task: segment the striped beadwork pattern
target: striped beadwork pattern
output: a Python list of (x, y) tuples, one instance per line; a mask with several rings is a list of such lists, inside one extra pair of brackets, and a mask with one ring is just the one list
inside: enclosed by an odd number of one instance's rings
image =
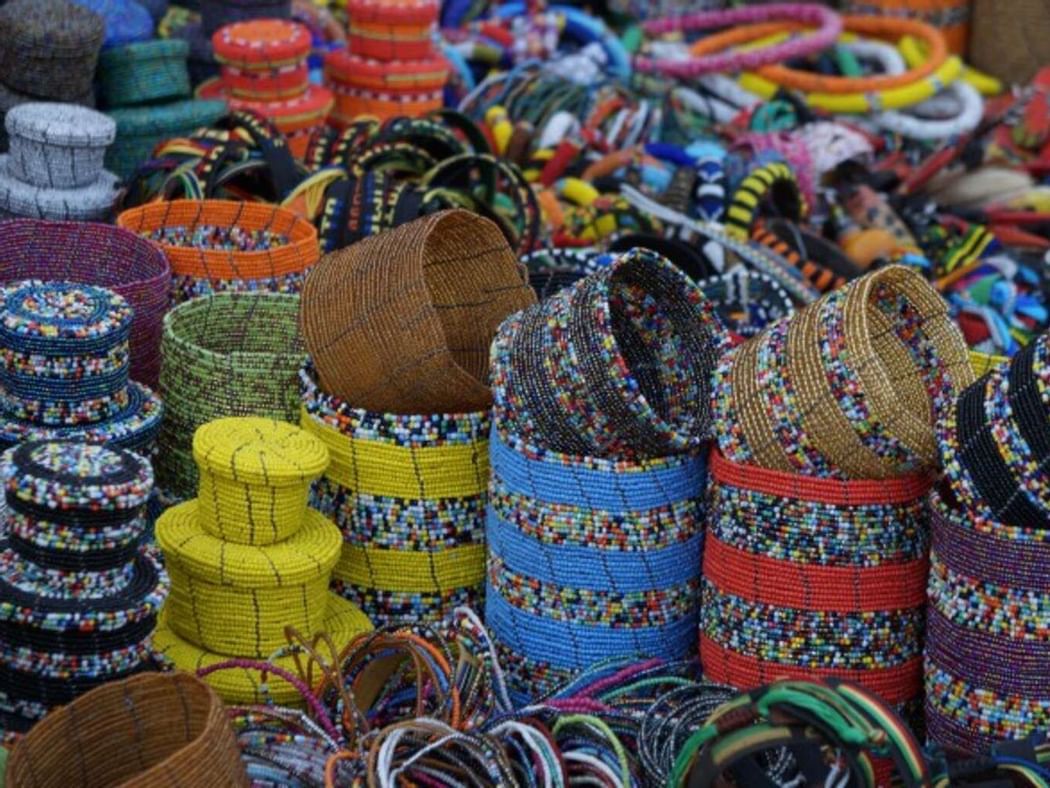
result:
[(516, 437), (493, 431), (490, 445), (492, 474), (486, 532), (489, 548), (486, 620), (506, 659), (514, 693), (523, 702), (543, 696), (555, 684), (601, 660), (619, 655), (678, 659), (694, 653), (698, 616), (704, 462), (694, 454), (640, 461), (611, 460), (571, 456), (533, 449)]
[(332, 459), (324, 478), (314, 485), (312, 504), (336, 522), (343, 534), (342, 556), (334, 572), (334, 589), (363, 609), (377, 625), (397, 623), (443, 623), (458, 604), (479, 604), (485, 575), (484, 516), (489, 469), (488, 450), (489, 416), (486, 412), (424, 416), (375, 413), (351, 407), (346, 402), (319, 389), (311, 367), (305, 367), (300, 375), (303, 398), (302, 427), (326, 444)]
[(874, 690), (891, 703), (901, 707), (921, 694), (922, 646), (929, 521), (926, 502), (929, 480), (921, 475), (877, 482), (823, 480), (733, 463), (716, 452), (712, 455), (709, 524), (704, 556), (700, 652), (705, 674), (712, 680), (746, 689), (779, 677), (806, 678), (846, 678)]
[(972, 753), (984, 753), (996, 741), (1025, 738), (1034, 731), (1050, 728), (1050, 565), (1050, 530), (1002, 525), (962, 507), (947, 489), (932, 497), (933, 525), (926, 663), (926, 713), (930, 738), (943, 746)]

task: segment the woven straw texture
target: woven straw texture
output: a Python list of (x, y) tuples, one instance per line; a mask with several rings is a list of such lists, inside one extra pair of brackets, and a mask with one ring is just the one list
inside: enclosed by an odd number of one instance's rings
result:
[(781, 471), (825, 477), (860, 479), (892, 478), (938, 465), (933, 419), (974, 379), (963, 338), (949, 316), (948, 306), (920, 275), (902, 266), (890, 266), (851, 282), (763, 332), (725, 356), (716, 371), (714, 389), (714, 426), (720, 448), (728, 459)]
[(171, 273), (166, 257), (155, 246), (127, 231), (99, 224), (43, 221), (20, 219), (0, 223), (0, 246), (5, 250), (0, 262), (0, 283), (9, 283), (37, 277), (52, 280), (81, 282), (111, 289), (127, 299), (134, 311), (131, 333), (131, 378), (151, 386), (156, 385), (160, 369), (160, 344), (163, 314), (167, 310)]
[(119, 107), (170, 99), (187, 98), (191, 90), (186, 62), (189, 54), (189, 43), (176, 39), (168, 39), (134, 43), (110, 49), (102, 53), (99, 62), (99, 79), (103, 104), (108, 107)]
[(1050, 4), (1045, 0), (1011, 0), (1007, 13), (1002, 0), (973, 0), (973, 18), (968, 55), (974, 66), (1008, 83), (1027, 84), (1042, 65), (1050, 61)]
[(159, 487), (176, 500), (191, 498), (198, 486), (198, 471), (191, 452), (192, 437), (199, 426), (224, 416), (257, 416), (291, 422), (299, 420), (299, 400), (297, 374), (306, 356), (298, 328), (299, 297), (294, 295), (267, 293), (222, 293), (191, 300), (176, 307), (164, 318), (163, 359), (159, 391), (166, 405), (166, 416), (158, 441), (161, 450), (155, 462)]
[[(317, 232), (313, 225), (292, 212), (271, 204), (220, 200), (176, 200), (148, 204), (122, 212), (117, 219), (117, 224), (145, 237), (156, 238), (172, 265), (174, 302), (179, 303), (191, 297), (215, 292), (253, 290), (298, 292), (303, 276), (319, 259)], [(273, 237), (284, 241), (274, 240), (268, 245), (260, 243), (257, 248), (243, 248), (224, 239), (236, 236), (250, 239)], [(179, 244), (165, 239), (173, 236), (180, 238)]]
[(335, 589), (363, 609), (377, 625), (446, 622), (454, 609), (463, 603), (479, 608), (485, 573), (484, 515), (488, 474), (488, 412), (410, 416), (372, 413), (349, 407), (344, 401), (319, 391), (311, 368), (302, 372), (303, 405), (302, 427), (327, 445), (332, 461), (324, 478), (315, 486), (313, 505), (336, 522), (344, 536), (342, 555), (333, 575)]
[(0, 39), (6, 43), (0, 50), (0, 73), (9, 88), (39, 99), (76, 102), (92, 92), (92, 81), (104, 35), (104, 22), (97, 14), (66, 0), (11, 0), (0, 8)]
[(88, 108), (56, 103), (26, 103), (8, 112), (4, 120), (9, 137), (8, 172), (17, 179), (39, 187), (65, 189), (87, 186), (97, 181), (102, 174), (104, 157), (107, 147), (114, 140), (116, 131), (114, 122), (106, 116)]
[(706, 474), (701, 457), (686, 455), (640, 462), (574, 457), (531, 449), (514, 436), (501, 436), (494, 427), (490, 447), (492, 474), (487, 522), (488, 582), (486, 593), (486, 622), (502, 654), (516, 700), (525, 701), (543, 696), (557, 684), (599, 661), (619, 656), (676, 660), (695, 654), (699, 604), (699, 572), (702, 549), (702, 494)]
[(206, 101), (190, 99), (157, 105), (148, 105), (114, 109), (109, 113), (117, 125), (117, 138), (106, 155), (106, 166), (122, 178), (129, 178), (139, 166), (152, 159), (154, 149), (160, 142), (177, 137), (187, 136), (198, 128), (210, 126), (226, 114), (226, 104), (222, 101)]
[(996, 741), (1022, 739), (1050, 727), (1050, 571), (1050, 531), (1010, 525), (990, 520), (960, 507), (948, 490), (933, 498), (933, 544), (929, 590), (926, 672), (926, 705), (928, 732), (933, 742), (968, 753), (983, 754)]
[(699, 288), (669, 261), (654, 252), (636, 248), (551, 298), (511, 317), (501, 326), (492, 348), (492, 381), (496, 417), (502, 427), (531, 444), (551, 451), (586, 456), (641, 458), (696, 450), (710, 429), (709, 376), (729, 340)]
[(10, 755), (6, 776), (7, 785), (28, 788), (88, 788), (189, 785), (199, 788), (249, 786), (237, 744), (221, 700), (206, 684), (189, 675), (180, 673), (171, 675), (144, 675), (103, 686), (51, 715), (20, 742)]
[(488, 408), (492, 397), (486, 382), (489, 345), (499, 323), (509, 314), (530, 305), (535, 299), (522, 268), (495, 223), (463, 210), (451, 210), (423, 218), (324, 257), (307, 278), (303, 291), (302, 326), (308, 350), (315, 363), (323, 390), (369, 411), (408, 414), (466, 412)]
[(290, 424), (256, 417), (231, 417), (210, 422), (199, 428), (194, 435), (193, 451), (200, 473), (198, 520), (204, 530), (214, 537), (236, 543), (254, 545), (268, 545), (290, 538), (298, 532), (306, 515), (310, 486), (329, 466), (329, 453), (324, 443)]

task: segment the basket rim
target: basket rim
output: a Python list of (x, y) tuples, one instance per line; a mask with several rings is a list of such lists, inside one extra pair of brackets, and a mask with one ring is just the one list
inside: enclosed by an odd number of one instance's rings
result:
[(301, 353), (256, 351), (241, 350), (226, 352), (215, 351), (192, 342), (176, 330), (176, 323), (190, 317), (196, 310), (205, 308), (217, 301), (235, 302), (240, 301), (251, 301), (268, 302), (272, 304), (295, 305), (295, 325), (298, 330), (299, 295), (291, 293), (261, 292), (222, 292), (199, 296), (178, 304), (165, 313), (163, 320), (163, 343), (170, 341), (198, 358), (205, 358), (217, 361), (228, 358), (283, 357), (306, 357), (305, 346)]

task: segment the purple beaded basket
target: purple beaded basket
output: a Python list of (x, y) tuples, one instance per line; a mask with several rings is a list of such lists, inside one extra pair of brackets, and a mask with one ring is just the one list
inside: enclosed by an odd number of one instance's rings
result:
[(30, 279), (77, 282), (110, 288), (125, 297), (135, 310), (131, 333), (131, 378), (154, 388), (157, 384), (160, 367), (160, 345), (163, 317), (168, 308), (171, 271), (166, 255), (156, 246), (126, 230), (97, 223), (16, 219), (0, 222), (0, 284)]

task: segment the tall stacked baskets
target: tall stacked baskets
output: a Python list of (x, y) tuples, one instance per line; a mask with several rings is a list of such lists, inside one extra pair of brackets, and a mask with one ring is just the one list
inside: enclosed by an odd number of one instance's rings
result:
[(996, 367), (967, 389), (939, 424), (939, 439), (948, 482), (933, 499), (933, 551), (929, 587), (930, 603), (926, 670), (927, 716), (930, 737), (939, 744), (979, 754), (997, 741), (1021, 739), (1050, 726), (1050, 517), (1045, 466), (1050, 449), (1047, 415), (1050, 409), (1050, 337), (1044, 334), (1004, 365)]
[(726, 335), (696, 286), (666, 259), (637, 248), (551, 298), (506, 320), (492, 347), (494, 410), (491, 487), (487, 531), (489, 550), (486, 619), (512, 677), (512, 690), (520, 701), (536, 699), (577, 672), (605, 658), (633, 656), (679, 659), (695, 653), (699, 606), (703, 490), (706, 476), (701, 447), (709, 427), (707, 376), (726, 346)]
[[(258, 669), (237, 660), (265, 660), (287, 643), (285, 628), (291, 626), (307, 638), (324, 630), (340, 648), (371, 625), (359, 609), (328, 591), (331, 571), (338, 559), (342, 542), (338, 529), (319, 512), (306, 506), (310, 485), (326, 468), (330, 459), (325, 445), (293, 425), (251, 417), (220, 419), (197, 429), (193, 448), (201, 479), (198, 498), (168, 509), (157, 521), (156, 536), (172, 578), (171, 597), (164, 610), (156, 635), (156, 649), (180, 669), (195, 670), (230, 663), (230, 669), (211, 671), (205, 679), (228, 702), (256, 703), (270, 697), (281, 706), (302, 703), (298, 690), (284, 679), (272, 678), (266, 687)], [(278, 666), (294, 669), (294, 654), (275, 659)]]
[(484, 521), (489, 468), (489, 390), (485, 380), (489, 342), (502, 318), (534, 300), (513, 252), (494, 223), (463, 211), (447, 211), (411, 223), (327, 256), (308, 277), (303, 293), (303, 332), (315, 366), (303, 372), (303, 427), (328, 445), (333, 462), (313, 493), (316, 505), (339, 525), (344, 537), (343, 555), (335, 570), (336, 590), (365, 609), (376, 623), (442, 623), (461, 602), (479, 605), (485, 572)]

